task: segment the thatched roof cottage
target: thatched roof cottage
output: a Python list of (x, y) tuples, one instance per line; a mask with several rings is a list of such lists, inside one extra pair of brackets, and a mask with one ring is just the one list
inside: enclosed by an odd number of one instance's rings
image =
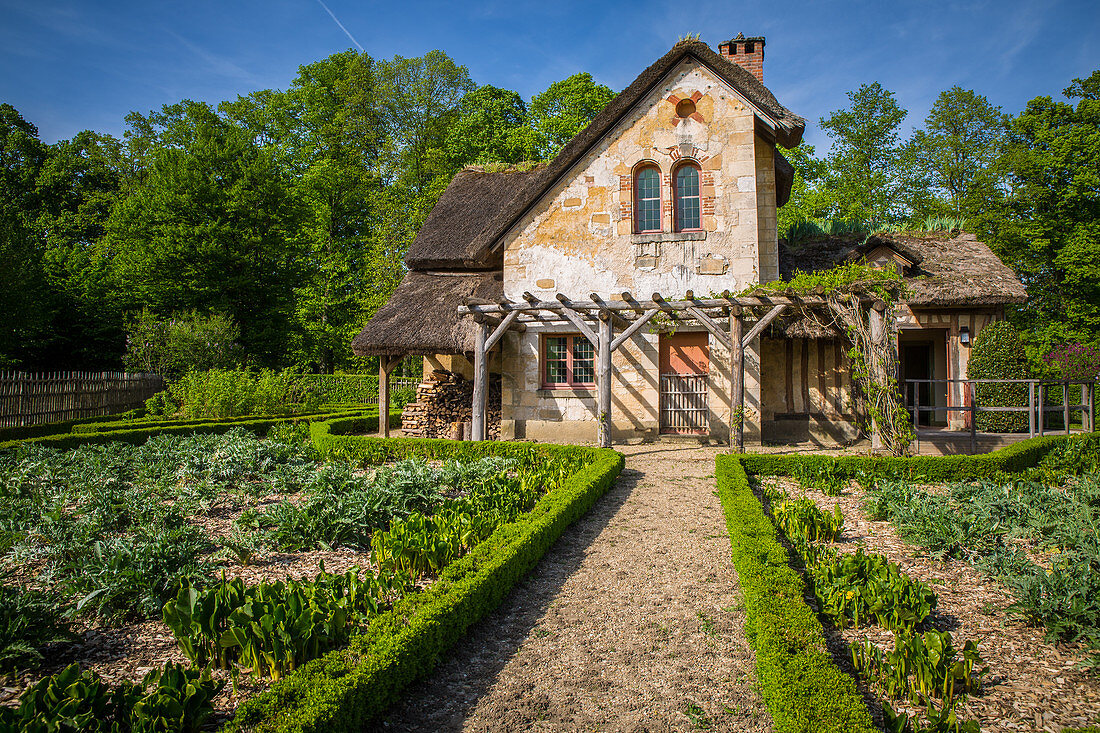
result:
[[(824, 324), (783, 312), (782, 301), (723, 301), (718, 295), (855, 259), (899, 268), (910, 285), (897, 327), (901, 379), (964, 378), (970, 342), (986, 324), (1003, 317), (1003, 305), (1025, 300), (1023, 285), (984, 244), (967, 234), (821, 238), (790, 245), (777, 238), (776, 212), (789, 198), (794, 171), (775, 146), (797, 146), (806, 121), (783, 106), (762, 83), (764, 38), (737, 37), (713, 50), (699, 40), (683, 40), (648, 68), (548, 164), (513, 168), (467, 168), (453, 178), (405, 257), (409, 272), (386, 304), (352, 343), (357, 355), (425, 355), (427, 369), (449, 370), (473, 378), (475, 437), (486, 374), (499, 375), (501, 437), (565, 442), (654, 437), (663, 433), (690, 433), (726, 440), (741, 413), (748, 440), (844, 442), (857, 436), (844, 338)], [(920, 399), (950, 403), (964, 398), (957, 390), (937, 399), (925, 390)], [(962, 415), (935, 413), (959, 423)]]

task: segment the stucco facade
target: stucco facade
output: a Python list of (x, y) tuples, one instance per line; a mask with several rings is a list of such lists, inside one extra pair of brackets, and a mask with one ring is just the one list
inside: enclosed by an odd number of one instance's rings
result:
[[(560, 292), (579, 299), (594, 293), (608, 300), (620, 300), (624, 291), (646, 298), (656, 291), (671, 299), (683, 298), (689, 290), (701, 295), (742, 289), (778, 277), (774, 143), (766, 141), (760, 117), (751, 104), (704, 67), (689, 60), (679, 65), (609, 134), (503, 238), (504, 297), (519, 301), (525, 292), (550, 301)], [(502, 346), (502, 436), (546, 440), (595, 440), (596, 390), (543, 389), (539, 355), (540, 336), (574, 330), (559, 325), (506, 336)], [(659, 434), (658, 330), (655, 326), (636, 335), (613, 355), (612, 420), (615, 439), (650, 438)], [(701, 168), (701, 232), (673, 232), (672, 179), (677, 166), (691, 161)], [(635, 234), (633, 173), (644, 164), (654, 164), (661, 170), (662, 233)], [(712, 337), (707, 401), (713, 438), (728, 439), (729, 355)], [(758, 435), (759, 394), (757, 344), (746, 358), (746, 395), (749, 436)], [(685, 117), (678, 115), (678, 103), (691, 99), (695, 113)]]

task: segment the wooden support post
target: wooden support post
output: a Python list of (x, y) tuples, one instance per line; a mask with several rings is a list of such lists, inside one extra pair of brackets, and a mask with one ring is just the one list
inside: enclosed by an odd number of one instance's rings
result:
[(612, 327), (611, 320), (608, 314), (601, 313), (599, 322), (597, 386), (598, 390), (599, 445), (603, 448), (610, 448), (612, 444), (611, 433), (612, 351)]
[(402, 357), (391, 357), (387, 355), (379, 355), (378, 430), (380, 437), (388, 438), (390, 433), (389, 419), (390, 405), (389, 375), (402, 360)]
[(1038, 420), (1038, 434), (1041, 438), (1044, 436), (1045, 426), (1045, 408), (1046, 386), (1041, 383), (1038, 386), (1038, 402), (1037, 406)]
[(975, 383), (968, 381), (967, 386), (969, 395), (970, 409), (970, 449), (972, 455), (976, 453), (976, 433), (977, 411)]
[(1070, 433), (1070, 409), (1068, 399), (1068, 382), (1063, 382), (1062, 386), (1063, 400), (1064, 428), (1067, 437)]
[(1035, 409), (1036, 409), (1035, 402), (1036, 392), (1035, 387), (1036, 385), (1034, 381), (1029, 381), (1028, 412), (1029, 434), (1029, 438), (1035, 437), (1035, 416), (1036, 418)]
[(488, 365), (486, 347), (489, 326), (485, 323), (477, 323), (475, 332), (474, 373), (472, 407), (471, 417), (472, 421), (471, 430), (471, 440), (480, 441), (486, 439), (486, 432)]
[(731, 392), (730, 396), (731, 426), (732, 430), (730, 439), (731, 447), (739, 453), (744, 452), (744, 367), (743, 324), (740, 306), (731, 307), (729, 319), (730, 339), (732, 343), (731, 354)]
[[(869, 311), (869, 325), (870, 335), (872, 343), (876, 345), (880, 344), (885, 336), (885, 328), (883, 312), (873, 306)], [(883, 444), (880, 428), (877, 420), (873, 414), (871, 417), (871, 448), (872, 452), (878, 452), (882, 450)]]

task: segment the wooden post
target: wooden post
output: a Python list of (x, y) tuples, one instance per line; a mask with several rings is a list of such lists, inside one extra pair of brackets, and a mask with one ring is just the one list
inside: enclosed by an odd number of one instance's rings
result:
[(1063, 382), (1062, 388), (1063, 396), (1063, 404), (1064, 426), (1065, 433), (1068, 437), (1070, 433), (1070, 409), (1068, 401), (1068, 382)]
[(731, 434), (730, 439), (731, 447), (739, 453), (744, 453), (744, 358), (742, 309), (738, 306), (731, 309), (729, 319), (730, 337), (732, 345), (731, 352), (731, 377), (730, 406)]
[(1034, 381), (1029, 381), (1028, 413), (1029, 431), (1029, 438), (1035, 437), (1035, 401), (1036, 393)]
[(601, 311), (599, 323), (597, 387), (598, 391), (599, 445), (603, 448), (610, 448), (612, 444), (611, 433), (612, 352), (612, 325), (609, 313)]
[(966, 390), (969, 398), (970, 414), (970, 448), (971, 454), (976, 454), (976, 433), (977, 409), (975, 384), (972, 382), (966, 382)]
[(917, 382), (911, 383), (912, 389), (910, 390), (911, 394), (911, 399), (913, 418), (913, 433), (917, 448), (916, 451), (919, 455), (920, 448), (919, 433), (919, 411), (918, 407), (919, 386)]
[(390, 403), (389, 377), (391, 373), (402, 360), (400, 356), (391, 358), (387, 355), (379, 355), (379, 369), (378, 418), (378, 432), (381, 437), (388, 438), (390, 433), (389, 419)]
[(471, 439), (475, 441), (481, 441), (486, 439), (486, 428), (488, 367), (486, 349), (487, 332), (490, 325), (484, 322), (478, 322), (475, 331), (474, 370), (474, 378), (473, 385)]
[[(880, 344), (885, 334), (885, 327), (883, 313), (876, 307), (872, 307), (869, 311), (869, 326), (871, 342), (876, 345)], [(878, 452), (883, 449), (883, 445), (881, 433), (877, 420), (873, 414), (871, 416), (871, 448), (872, 452)]]
[(1044, 436), (1045, 410), (1045, 405), (1046, 389), (1044, 384), (1040, 383), (1038, 386), (1038, 402), (1037, 406), (1038, 422), (1038, 434), (1041, 438)]

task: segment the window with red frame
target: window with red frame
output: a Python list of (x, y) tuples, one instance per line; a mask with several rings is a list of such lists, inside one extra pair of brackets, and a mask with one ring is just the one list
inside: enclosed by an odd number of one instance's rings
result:
[(579, 334), (545, 335), (542, 341), (543, 384), (544, 388), (589, 387), (595, 385), (595, 349), (585, 337)]
[(647, 165), (636, 170), (634, 183), (635, 189), (635, 206), (636, 218), (635, 225), (637, 233), (650, 232), (660, 232), (662, 228), (661, 217), (661, 188), (660, 171), (656, 166)]
[(699, 168), (691, 164), (684, 164), (676, 170), (674, 178), (674, 197), (675, 211), (674, 218), (676, 231), (688, 231), (701, 229), (700, 184)]

